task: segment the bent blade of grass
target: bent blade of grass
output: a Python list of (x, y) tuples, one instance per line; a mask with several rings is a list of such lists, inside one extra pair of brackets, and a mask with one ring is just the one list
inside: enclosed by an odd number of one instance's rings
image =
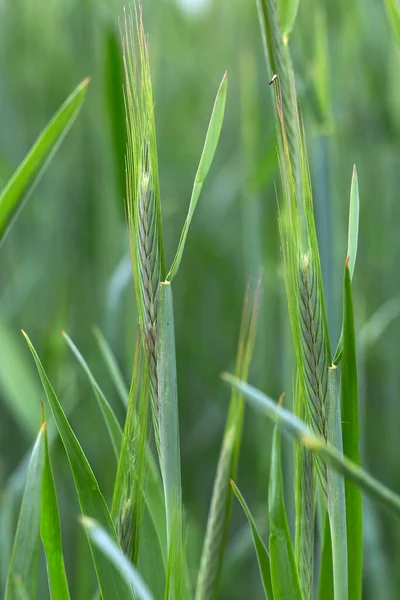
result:
[(50, 592), (52, 600), (69, 600), (70, 597), (64, 562), (61, 535), (61, 529), (55, 485), (50, 457), (47, 429), (45, 427), (44, 436), (44, 468), (42, 488), (41, 513), (40, 522), (40, 532), (43, 546), (45, 551)]
[(270, 532), (270, 556), (271, 578), (274, 598), (285, 600), (302, 600), (302, 596), (295, 559), (284, 502), (281, 457), (280, 430), (275, 426), (272, 444), (271, 466), (268, 497)]
[(270, 562), (268, 552), (261, 537), (254, 519), (249, 508), (236, 484), (231, 479), (230, 483), (234, 493), (235, 494), (243, 509), (248, 520), (250, 526), (258, 562), (263, 585), (267, 600), (273, 600), (274, 598), (272, 587)]
[(117, 462), (119, 457), (122, 441), (122, 430), (113, 410), (107, 400), (86, 362), (78, 349), (66, 332), (62, 331), (62, 334), (68, 345), (89, 379), (104, 420), (107, 427)]
[[(23, 332), (25, 338), (36, 364), (40, 378), (69, 461), (82, 513), (93, 515), (104, 527), (112, 538), (117, 542), (117, 538), (110, 514), (103, 496), (99, 488), (98, 483), (87, 459), (72, 429), (46, 374), (39, 358), (27, 334)], [(117, 597), (126, 598), (132, 598), (132, 591), (120, 574), (104, 557), (102, 553), (89, 542), (101, 594), (104, 600), (113, 600)]]
[(8, 232), (24, 203), (29, 197), (52, 159), (77, 116), (85, 97), (90, 78), (86, 78), (72, 93), (66, 100), (42, 132), (27, 155), (12, 176), (0, 194), (0, 244)]
[(360, 330), (358, 338), (360, 347), (366, 349), (374, 345), (394, 320), (400, 316), (400, 297), (394, 297), (382, 304), (371, 316), (364, 324)]
[[(228, 416), (226, 424), (214, 483), (213, 490), (196, 587), (196, 600), (205, 600), (215, 597), (217, 593), (228, 532), (232, 501), (232, 492), (229, 484), (229, 480), (236, 477), (242, 433), (244, 416), (244, 400), (236, 391), (232, 390)], [(254, 347), (261, 297), (261, 282), (259, 278), (253, 297), (253, 302), (250, 302), (250, 285), (247, 286), (242, 315), (235, 370), (237, 376), (243, 380), (247, 380)]]
[(5, 594), (5, 600), (12, 600), (20, 598), (18, 580), (20, 580), (28, 597), (32, 599), (36, 598), (40, 518), (43, 473), (45, 457), (45, 446), (44, 437), (46, 426), (43, 422), (38, 435), (32, 453), (29, 464), (24, 492), (13, 547), (7, 578)]
[(101, 354), (107, 367), (109, 374), (124, 407), (127, 409), (129, 392), (115, 356), (112, 351), (111, 348), (104, 335), (98, 327), (94, 327), (93, 332)]
[[(351, 185), (350, 198), (348, 237), (348, 244), (347, 253), (350, 275), (350, 280), (352, 280), (354, 272), (356, 260), (358, 243), (359, 219), (360, 204), (359, 197), (359, 190), (356, 166), (354, 165)], [(343, 350), (343, 323), (342, 326), (340, 337), (333, 361), (333, 365), (338, 365), (341, 359)]]
[(213, 160), (221, 132), (225, 109), (227, 92), (228, 75), (226, 71), (224, 75), (217, 93), (207, 132), (199, 164), (195, 178), (187, 216), (182, 231), (176, 254), (169, 272), (166, 279), (171, 282), (178, 270), (182, 257), (190, 224), (201, 192), (205, 180), (207, 176)]
[[(344, 285), (343, 347), (341, 377), (341, 412), (343, 443), (343, 453), (356, 464), (360, 465), (359, 441), (360, 435), (358, 409), (358, 385), (357, 378), (356, 345), (354, 326), (351, 275), (348, 260), (345, 264)], [(362, 590), (362, 533), (363, 527), (362, 500), (359, 488), (349, 481), (345, 482), (348, 555), (351, 559), (351, 570), (349, 567), (349, 598), (356, 600), (361, 600)]]
[(172, 586), (179, 588), (182, 569), (182, 549), (183, 545), (181, 483), (179, 427), (175, 343), (173, 305), (173, 300), (171, 284), (167, 281), (160, 283), (158, 293), (158, 323), (156, 344), (157, 350), (157, 369), (159, 408), (160, 451), (160, 460), (164, 492), (166, 515), (168, 551), (168, 562), (171, 567)]
[(120, 548), (105, 529), (93, 519), (82, 515), (81, 522), (89, 538), (94, 545), (102, 552), (109, 562), (111, 562), (125, 580), (134, 590), (135, 596), (131, 595), (130, 597), (138, 598), (140, 600), (153, 600), (153, 597), (145, 583), (138, 572), (123, 553)]
[[(328, 511), (330, 523), (332, 547), (332, 555), (334, 590), (334, 600), (348, 600), (348, 561), (347, 546), (345, 485), (344, 480), (337, 471), (329, 467), (327, 471), (328, 489)], [(328, 418), (327, 437), (330, 444), (342, 453), (342, 437), (340, 403), (337, 367), (329, 367), (328, 382)]]
[(362, 468), (344, 456), (335, 448), (328, 444), (320, 437), (313, 434), (306, 424), (290, 412), (277, 405), (273, 400), (260, 391), (230, 374), (224, 373), (221, 378), (242, 393), (245, 398), (253, 407), (263, 412), (286, 433), (317, 455), (328, 465), (332, 467), (357, 485), (367, 494), (398, 519), (400, 519), (400, 496), (372, 476)]
[(393, 31), (396, 37), (398, 43), (400, 46), (400, 8), (397, 0), (385, 0), (385, 3), (388, 16), (392, 26)]

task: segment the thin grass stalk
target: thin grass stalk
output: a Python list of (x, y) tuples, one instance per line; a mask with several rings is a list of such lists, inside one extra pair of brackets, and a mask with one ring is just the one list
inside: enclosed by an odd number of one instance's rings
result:
[[(302, 197), (298, 198), (290, 160), (281, 93), (279, 83), (276, 87), (276, 102), (282, 135), (283, 147), (283, 159), (280, 164), (284, 196), (284, 204), (280, 209), (279, 222), (287, 299), (301, 387), (304, 395), (304, 416), (315, 433), (326, 439), (326, 406), (328, 371), (330, 355), (318, 245), (315, 228), (310, 178), (306, 152), (304, 131), (300, 126), (296, 103), (294, 108), (299, 131), (302, 186)], [(325, 505), (327, 500), (327, 482), (326, 465), (316, 456), (316, 469)], [(293, 94), (295, 99), (295, 89), (293, 80)]]
[(159, 449), (159, 414), (156, 337), (157, 306), (156, 297), (159, 283), (165, 276), (165, 271), (162, 240), (161, 213), (154, 111), (147, 43), (143, 27), (141, 5), (133, 18), (132, 12), (124, 13), (124, 32), (122, 36), (123, 57), (125, 74), (125, 101), (127, 136), (126, 163), (126, 178), (127, 196), (126, 207), (135, 291), (143, 342), (146, 352), (150, 382), (153, 422), (157, 448)]
[[(257, 7), (266, 60), (270, 79), (276, 74), (282, 92), (282, 106), (285, 122), (290, 161), (298, 197), (301, 196), (300, 152), (299, 147), (298, 129), (296, 123), (296, 113), (294, 109), (294, 98), (291, 84), (292, 74), (292, 66), (287, 36), (283, 36), (280, 27), (276, 0), (256, 0)], [(283, 152), (283, 142), (279, 125), (279, 117), (276, 112), (276, 119), (280, 151)]]
[[(196, 588), (195, 600), (209, 600), (216, 597), (227, 537), (232, 503), (232, 492), (229, 481), (236, 476), (239, 458), (244, 416), (244, 401), (242, 395), (233, 390), (219, 458), (207, 524)], [(247, 380), (254, 347), (261, 297), (261, 281), (259, 278), (252, 302), (250, 302), (250, 285), (247, 286), (242, 315), (237, 354), (235, 372), (242, 380)]]

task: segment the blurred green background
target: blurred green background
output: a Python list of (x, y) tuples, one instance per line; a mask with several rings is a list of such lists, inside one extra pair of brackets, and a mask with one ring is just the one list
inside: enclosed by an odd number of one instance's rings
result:
[[(0, 189), (5, 183), (46, 123), (72, 89), (88, 74), (92, 79), (81, 114), (0, 251), (0, 487), (2, 491), (0, 588), (4, 581), (7, 554), (20, 499), (21, 483), (18, 470), (38, 431), (43, 392), (20, 330), (26, 330), (34, 343), (108, 500), (111, 496), (115, 464), (106, 430), (87, 382), (59, 332), (65, 328), (81, 350), (122, 420), (123, 410), (104, 367), (91, 328), (96, 324), (104, 332), (129, 383), (134, 349), (136, 318), (124, 212), (124, 118), (119, 30), (124, 4), (117, 0), (0, 0)], [(251, 381), (276, 398), (285, 389), (289, 406), (292, 386), (291, 346), (280, 260), (275, 184), (279, 185), (273, 110), (254, 0), (143, 0), (145, 28), (148, 32), (158, 138), (166, 262), (172, 260), (183, 223), (215, 93), (226, 68), (229, 72), (228, 104), (220, 144), (195, 217), (174, 292), (180, 411), (183, 493), (187, 514), (190, 563), (194, 574), (198, 564), (229, 395), (218, 374), (233, 367), (246, 282), (262, 273), (264, 294)], [(357, 164), (361, 203), (359, 253), (354, 282), (356, 324), (358, 336), (363, 465), (392, 488), (399, 490), (400, 369), (399, 358), (400, 271), (398, 267), (400, 248), (400, 54), (387, 21), (383, 0), (323, 0), (302, 0), (290, 44), (306, 130), (331, 335), (333, 347), (340, 332), (342, 298), (341, 285), (346, 246), (348, 204), (353, 163)], [(397, 599), (400, 582), (400, 530), (396, 522), (365, 501), (365, 598)], [(55, 438), (52, 450), (72, 598), (87, 600), (96, 587), (87, 544), (76, 519), (79, 511), (68, 464), (60, 440)], [(238, 483), (265, 530), (271, 424), (247, 412)], [(220, 599), (262, 598), (262, 591), (255, 557), (243, 514), (235, 505)], [(286, 501), (293, 513), (291, 447), (285, 446)], [(39, 598), (47, 598), (44, 561)]]

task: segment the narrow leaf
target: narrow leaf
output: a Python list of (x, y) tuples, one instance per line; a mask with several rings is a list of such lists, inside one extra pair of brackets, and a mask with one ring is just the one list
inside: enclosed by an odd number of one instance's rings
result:
[(105, 530), (94, 520), (85, 516), (81, 516), (81, 521), (89, 538), (92, 542), (105, 556), (115, 567), (128, 584), (132, 586), (139, 600), (154, 600), (147, 586), (137, 571), (123, 553), (120, 548)]
[(272, 588), (270, 562), (268, 552), (260, 535), (257, 526), (251, 513), (240, 491), (234, 482), (231, 479), (231, 486), (245, 513), (251, 529), (253, 540), (261, 575), (265, 593), (268, 600), (273, 600), (274, 596)]
[[(327, 472), (328, 480), (328, 511), (330, 523), (332, 546), (332, 555), (334, 590), (334, 600), (348, 600), (348, 571), (347, 548), (346, 517), (346, 509), (344, 481), (340, 474), (332, 468), (328, 468)], [(328, 377), (328, 421), (327, 426), (328, 442), (342, 454), (342, 434), (337, 367), (330, 367)]]
[[(360, 204), (359, 201), (359, 190), (356, 166), (354, 165), (351, 185), (348, 234), (348, 244), (347, 253), (350, 275), (350, 280), (352, 280), (354, 272), (356, 260), (358, 243), (359, 217)], [(338, 346), (332, 363), (335, 365), (339, 364), (342, 356), (343, 346), (343, 323)]]
[(121, 400), (124, 406), (127, 408), (129, 391), (116, 359), (105, 337), (99, 328), (94, 327), (93, 330), (99, 348), (110, 376)]
[(327, 511), (325, 511), (325, 520), (322, 533), (322, 550), (320, 570), (319, 575), (318, 598), (320, 600), (334, 600), (334, 586), (333, 577), (332, 554), (332, 546), (330, 530), (329, 517)]
[(181, 482), (179, 428), (175, 342), (172, 285), (167, 281), (159, 284), (158, 299), (158, 322), (156, 346), (158, 359), (157, 364), (158, 393), (159, 403), (160, 457), (166, 513), (168, 553), (168, 565), (174, 565), (174, 571), (171, 575), (174, 586), (180, 587), (182, 551), (182, 515)]
[(270, 539), (270, 554), (271, 576), (274, 597), (278, 599), (301, 600), (302, 597), (292, 543), (284, 503), (281, 458), (280, 431), (275, 426), (273, 437), (268, 500), (269, 504)]
[(72, 93), (66, 100), (42, 132), (27, 155), (12, 176), (0, 194), (0, 242), (3, 240), (22, 206), (24, 201), (27, 200), (49, 164), (77, 116), (84, 99), (90, 78), (86, 78)]
[(67, 343), (88, 377), (108, 430), (116, 459), (118, 461), (122, 440), (122, 430), (116, 417), (111, 407), (97, 382), (83, 357), (76, 346), (68, 335), (62, 330), (62, 334)]
[(323, 439), (314, 435), (304, 422), (288, 411), (279, 406), (275, 402), (260, 391), (230, 374), (225, 373), (221, 376), (227, 383), (239, 390), (253, 407), (263, 412), (286, 433), (298, 441), (311, 451), (321, 457), (324, 462), (358, 485), (363, 491), (377, 501), (384, 508), (400, 519), (400, 496), (359, 467), (329, 444), (325, 443)]
[(195, 178), (187, 216), (183, 228), (175, 257), (167, 277), (167, 281), (172, 281), (178, 270), (181, 261), (188, 232), (193, 215), (204, 183), (212, 163), (219, 139), (221, 131), (224, 116), (227, 92), (228, 75), (226, 71), (218, 90), (210, 120), (199, 164)]
[[(343, 443), (343, 453), (356, 464), (360, 464), (359, 442), (358, 391), (357, 377), (356, 346), (353, 311), (351, 277), (348, 261), (346, 261), (344, 279), (344, 291), (343, 346), (341, 384), (341, 412)], [(362, 500), (359, 488), (349, 481), (345, 482), (348, 555), (351, 559), (351, 568), (349, 568), (349, 598), (356, 600), (361, 600), (362, 590), (362, 520)]]
[[(58, 430), (69, 460), (82, 513), (93, 515), (104, 527), (113, 539), (117, 542), (115, 531), (106, 503), (98, 485), (96, 478), (84, 453), (67, 419), (55, 393), (49, 381), (38, 356), (28, 336), (24, 333), (27, 342), (36, 364), (43, 387), (45, 392)], [(117, 597), (126, 598), (132, 598), (132, 591), (116, 570), (96, 547), (91, 544), (91, 550), (96, 571), (100, 590), (104, 600), (113, 600)]]
[(42, 495), (40, 529), (41, 537), (46, 556), (48, 578), (51, 595), (52, 600), (66, 600), (70, 598), (64, 563), (61, 534), (60, 520), (55, 486), (49, 451), (49, 442), (47, 432), (45, 428), (44, 437), (45, 452), (44, 463), (44, 469), (42, 489)]
[(24, 492), (16, 531), (11, 559), (8, 572), (5, 594), (5, 600), (13, 600), (21, 597), (21, 589), (25, 591), (28, 598), (33, 600), (36, 596), (40, 519), (40, 515), (42, 488), (42, 483), (45, 455), (44, 435), (46, 427), (44, 423), (41, 427), (33, 449), (29, 464)]

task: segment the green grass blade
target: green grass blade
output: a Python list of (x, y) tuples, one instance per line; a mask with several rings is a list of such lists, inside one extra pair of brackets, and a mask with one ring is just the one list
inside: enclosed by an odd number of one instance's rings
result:
[(319, 600), (334, 600), (334, 586), (333, 577), (332, 554), (332, 546), (330, 530), (329, 517), (327, 511), (325, 511), (324, 531), (322, 533), (322, 550), (320, 570), (319, 574), (318, 597)]
[[(349, 220), (348, 235), (348, 242), (347, 255), (349, 263), (350, 280), (352, 280), (354, 272), (356, 260), (358, 243), (359, 219), (360, 204), (359, 199), (359, 190), (357, 173), (355, 165), (354, 165), (351, 185), (350, 198)], [(338, 345), (333, 361), (333, 364), (338, 365), (341, 359), (343, 350), (343, 324)]]
[[(331, 531), (334, 595), (335, 600), (348, 600), (348, 565), (346, 519), (345, 483), (343, 477), (333, 468), (328, 468), (327, 472), (328, 480), (328, 511)], [(328, 378), (328, 442), (342, 453), (342, 436), (339, 389), (337, 367), (330, 367)]]
[[(113, 539), (117, 542), (117, 538), (107, 505), (101, 492), (94, 474), (86, 457), (67, 419), (55, 393), (49, 381), (38, 356), (28, 336), (24, 333), (27, 342), (36, 364), (43, 387), (45, 392), (59, 433), (68, 457), (82, 513), (91, 515), (103, 525)], [(132, 594), (129, 587), (116, 570), (93, 545), (90, 545), (100, 590), (104, 600), (115, 600), (116, 597), (131, 598)]]
[(251, 513), (240, 491), (234, 482), (231, 480), (231, 485), (234, 492), (244, 511), (249, 523), (251, 529), (253, 540), (261, 575), (265, 593), (268, 600), (273, 600), (274, 596), (272, 588), (271, 573), (270, 562), (268, 552), (260, 535), (257, 526)]
[(18, 581), (20, 580), (24, 589), (31, 600), (36, 599), (40, 518), (43, 473), (45, 456), (45, 445), (44, 441), (45, 423), (41, 427), (32, 452), (28, 469), (25, 487), (16, 531), (11, 559), (8, 572), (5, 594), (5, 600), (13, 600), (21, 597)]
[(93, 390), (109, 433), (110, 438), (116, 459), (118, 462), (122, 441), (122, 429), (111, 407), (97, 382), (83, 357), (78, 349), (66, 332), (62, 331), (63, 336), (71, 350), (86, 374), (89, 380)]
[(298, 10), (300, 0), (278, 0), (278, 4), (279, 20), (282, 33), (284, 38), (288, 36), (292, 31)]
[(226, 102), (227, 90), (228, 76), (226, 71), (218, 90), (210, 120), (199, 164), (195, 178), (187, 216), (182, 231), (176, 254), (169, 272), (166, 279), (171, 282), (178, 270), (181, 261), (188, 232), (193, 215), (205, 180), (211, 166), (218, 143), (222, 127), (224, 116)]
[(394, 320), (400, 316), (400, 297), (394, 297), (382, 304), (371, 316), (364, 324), (360, 330), (358, 338), (360, 346), (364, 349), (369, 348), (374, 345), (388, 328)]
[(270, 540), (269, 544), (270, 554), (271, 577), (274, 599), (301, 600), (302, 596), (291, 538), (285, 508), (283, 494), (283, 486), (281, 458), (280, 430), (275, 426), (273, 437), (268, 500), (269, 506)]
[(42, 132), (27, 155), (12, 176), (0, 194), (0, 241), (3, 240), (22, 206), (23, 201), (27, 199), (44, 172), (73, 123), (83, 102), (90, 79), (86, 78), (72, 93), (66, 100)]
[[(343, 443), (343, 453), (356, 464), (360, 465), (359, 440), (360, 435), (358, 409), (358, 391), (356, 353), (356, 345), (354, 325), (351, 278), (351, 274), (348, 261), (346, 261), (344, 279), (343, 351), (342, 358), (341, 383), (341, 412)], [(345, 481), (347, 531), (347, 543), (349, 560), (351, 559), (351, 568), (349, 568), (349, 598), (356, 600), (361, 600), (362, 590), (362, 547), (363, 543), (362, 536), (363, 523), (362, 510), (362, 500), (359, 488), (349, 481)]]
[(174, 562), (171, 568), (174, 572), (172, 576), (173, 584), (179, 588), (182, 565), (182, 510), (180, 454), (178, 404), (175, 347), (173, 301), (171, 284), (167, 281), (160, 284), (158, 294), (158, 328), (156, 344), (158, 361), (157, 368), (159, 407), (160, 459), (166, 511), (168, 554), (168, 563)]
[(52, 600), (67, 600), (70, 598), (64, 563), (61, 535), (61, 530), (56, 491), (50, 457), (47, 430), (45, 427), (44, 436), (45, 453), (44, 462), (44, 472), (43, 477), (40, 528), (41, 537), (46, 556), (49, 585)]
[[(218, 590), (229, 526), (232, 502), (232, 491), (228, 480), (236, 477), (242, 433), (244, 416), (244, 399), (233, 389), (216, 473), (208, 518), (196, 588), (196, 600), (206, 600), (216, 597)], [(254, 292), (253, 302), (250, 302), (250, 286), (247, 287), (244, 303), (239, 338), (235, 371), (237, 376), (243, 380), (247, 380), (254, 347), (261, 297), (261, 282), (260, 279)]]
[(393, 31), (400, 46), (400, 7), (397, 0), (385, 0), (385, 3), (388, 16), (392, 26)]
[(123, 405), (127, 408), (129, 392), (122, 374), (116, 359), (104, 335), (98, 327), (94, 327), (93, 332), (102, 356), (107, 367), (109, 374)]
[(315, 436), (303, 422), (290, 412), (280, 407), (270, 398), (255, 388), (246, 383), (239, 380), (231, 374), (224, 373), (222, 377), (226, 382), (239, 390), (253, 407), (263, 412), (285, 432), (321, 458), (327, 465), (332, 467), (357, 485), (367, 494), (376, 501), (385, 509), (400, 519), (400, 496), (344, 456), (336, 449), (329, 444), (326, 444), (322, 438)]
[(90, 540), (105, 556), (115, 567), (128, 584), (135, 590), (135, 596), (129, 596), (144, 600), (153, 600), (151, 593), (139, 574), (109, 534), (93, 519), (83, 516), (81, 521)]

